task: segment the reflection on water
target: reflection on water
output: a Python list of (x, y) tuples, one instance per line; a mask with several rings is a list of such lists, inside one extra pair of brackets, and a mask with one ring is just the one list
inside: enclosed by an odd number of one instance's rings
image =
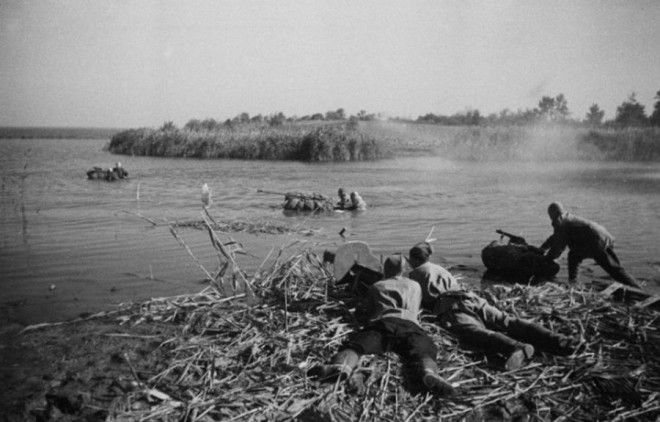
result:
[[(500, 228), (522, 235), (531, 243), (539, 244), (552, 232), (545, 209), (550, 201), (559, 200), (576, 214), (598, 221), (617, 237), (616, 250), (625, 267), (660, 291), (653, 278), (658, 279), (660, 227), (660, 165), (654, 164), (585, 163), (454, 163), (438, 157), (409, 158), (371, 163), (312, 164), (289, 162), (206, 161), (123, 156), (119, 158), (132, 177), (128, 181), (112, 183), (85, 180), (85, 171), (95, 165), (108, 167), (119, 159), (103, 150), (104, 140), (0, 140), (0, 280), (3, 292), (0, 320), (36, 321), (68, 317), (105, 308), (115, 302), (200, 290), (203, 274), (164, 226), (155, 227), (125, 210), (160, 220), (199, 219), (201, 185), (206, 182), (213, 192), (212, 216), (221, 219), (266, 219), (321, 229), (320, 233), (309, 240), (331, 248), (342, 240), (337, 233), (346, 226), (349, 239), (367, 240), (378, 254), (404, 252), (434, 228), (437, 261), (453, 268), (469, 282), (478, 283), (483, 269), (480, 258), (480, 249), (496, 237), (494, 230)], [(256, 193), (258, 189), (277, 191), (308, 190), (333, 195), (339, 186), (360, 192), (370, 206), (367, 213), (288, 217), (272, 206), (280, 204), (281, 197)], [(234, 235), (254, 255), (265, 256), (271, 248), (294, 240), (294, 235)], [(186, 242), (209, 269), (215, 265), (207, 234), (189, 229), (181, 232)], [(582, 264), (583, 277), (605, 275), (600, 268)], [(250, 257), (242, 263), (247, 269), (260, 263)], [(566, 279), (565, 257), (559, 277)]]

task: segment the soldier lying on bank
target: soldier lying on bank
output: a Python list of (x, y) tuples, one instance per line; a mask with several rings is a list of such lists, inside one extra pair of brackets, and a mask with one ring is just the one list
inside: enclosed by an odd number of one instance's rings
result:
[(408, 277), (419, 283), (422, 291), (422, 308), (436, 316), (441, 326), (453, 334), (462, 342), (470, 346), (484, 350), (489, 357), (503, 360), (505, 370), (517, 369), (533, 356), (535, 349), (558, 355), (570, 355), (575, 350), (571, 338), (553, 332), (533, 322), (509, 316), (474, 293), (462, 290), (455, 278), (446, 270), (440, 266), (429, 261), (430, 256), (433, 252), (430, 244), (423, 241), (409, 250), (409, 262), (413, 268)]
[(581, 261), (587, 258), (591, 258), (600, 266), (615, 280), (630, 286), (641, 288), (637, 280), (622, 267), (613, 249), (613, 236), (602, 226), (595, 222), (567, 213), (560, 202), (552, 202), (548, 208), (548, 214), (552, 222), (554, 233), (541, 245), (541, 250), (547, 251), (546, 256), (552, 259), (558, 258), (567, 246), (569, 248), (568, 259), (568, 274), (569, 282), (576, 282), (577, 269)]
[(365, 287), (366, 292), (361, 292), (363, 299), (356, 310), (356, 317), (368, 321), (362, 330), (351, 334), (346, 342), (328, 364), (313, 367), (307, 374), (328, 381), (333, 381), (339, 378), (348, 380), (359, 362), (360, 355), (369, 354), (381, 354), (388, 351), (394, 351), (402, 357), (411, 376), (422, 381), (423, 386), (427, 391), (440, 395), (450, 395), (454, 393), (453, 387), (437, 374), (437, 365), (435, 359), (437, 352), (434, 342), (421, 327), (418, 318), (422, 294), (419, 284), (402, 276), (403, 266), (401, 256), (387, 258), (384, 264), (384, 279)]

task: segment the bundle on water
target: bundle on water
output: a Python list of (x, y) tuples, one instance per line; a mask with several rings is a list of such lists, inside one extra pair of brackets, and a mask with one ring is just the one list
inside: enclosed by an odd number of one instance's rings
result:
[(129, 173), (122, 167), (121, 163), (117, 162), (113, 168), (104, 169), (100, 167), (96, 166), (86, 172), (88, 179), (93, 180), (99, 180), (114, 181), (127, 178)]
[(341, 211), (347, 210), (354, 211), (361, 211), (366, 210), (366, 203), (357, 192), (351, 192), (350, 196), (345, 194), (341, 187), (338, 192), (339, 196), (339, 200), (335, 203), (331, 198), (317, 192), (308, 193), (293, 191), (295, 192), (279, 192), (259, 189), (258, 192), (262, 193), (278, 195), (283, 195), (285, 199), (282, 206), (285, 211), (304, 212), (318, 212)]

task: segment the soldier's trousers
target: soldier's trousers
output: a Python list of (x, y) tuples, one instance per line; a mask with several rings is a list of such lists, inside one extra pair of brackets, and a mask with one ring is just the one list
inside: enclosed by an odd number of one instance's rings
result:
[[(639, 288), (641, 287), (635, 278), (626, 271), (621, 265), (618, 258), (611, 247), (608, 247), (599, 251), (592, 257), (596, 263), (606, 271), (614, 280), (630, 286)], [(570, 280), (574, 280), (577, 275), (577, 269), (581, 261), (590, 257), (584, 257), (569, 250), (568, 259), (568, 271)]]
[(509, 354), (526, 343), (532, 344), (535, 349), (552, 353), (558, 353), (561, 348), (561, 342), (565, 337), (530, 321), (512, 317), (491, 305), (487, 301), (473, 293), (463, 292), (442, 295), (439, 299), (440, 305), (435, 308), (441, 325), (453, 334), (462, 342), (472, 347), (481, 349), (488, 353), (496, 353)]

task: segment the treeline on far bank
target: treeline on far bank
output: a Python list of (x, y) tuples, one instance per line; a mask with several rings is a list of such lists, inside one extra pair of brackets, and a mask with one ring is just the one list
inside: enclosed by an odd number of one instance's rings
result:
[(381, 116), (362, 111), (347, 118), (344, 109), (300, 117), (288, 117), (281, 113), (266, 116), (243, 113), (222, 122), (211, 118), (202, 120), (192, 119), (179, 129), (171, 121), (156, 129), (143, 128), (124, 131), (113, 136), (108, 148), (111, 152), (123, 154), (174, 157), (278, 160), (297, 160), (310, 162), (374, 160), (391, 156), (437, 154), (451, 158), (483, 161), (496, 160), (576, 160), (660, 161), (660, 90), (653, 111), (649, 116), (633, 94), (617, 108), (614, 120), (603, 121), (604, 112), (594, 103), (581, 121), (571, 117), (567, 100), (562, 93), (554, 97), (543, 96), (535, 108), (512, 112), (507, 110), (484, 117), (476, 110), (449, 116), (428, 114), (417, 119), (390, 118), (386, 120)]
[(367, 133), (358, 131), (356, 125), (341, 122), (306, 124), (281, 122), (275, 125), (256, 122), (244, 122), (240, 124), (225, 125), (221, 124), (213, 127), (179, 128), (168, 122), (158, 129), (144, 128), (127, 130), (113, 136), (108, 146), (108, 150), (114, 153), (134, 155), (171, 157), (243, 159), (248, 160), (295, 160), (309, 162), (352, 161), (364, 161), (380, 159), (389, 155), (378, 140)]

